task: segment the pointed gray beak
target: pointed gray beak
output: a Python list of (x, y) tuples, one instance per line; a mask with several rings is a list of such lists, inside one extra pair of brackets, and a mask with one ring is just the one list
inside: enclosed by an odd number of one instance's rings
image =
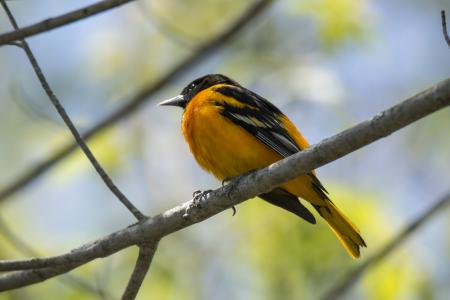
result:
[(185, 107), (186, 103), (186, 102), (183, 95), (178, 95), (178, 96), (168, 99), (159, 103), (158, 102), (158, 106), (174, 106)]

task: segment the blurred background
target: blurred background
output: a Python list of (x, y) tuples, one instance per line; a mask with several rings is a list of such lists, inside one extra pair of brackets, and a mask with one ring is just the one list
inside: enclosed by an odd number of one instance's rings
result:
[[(449, 0), (318, 0), (312, 1), (276, 0), (232, 40), (167, 86), (130, 117), (96, 136), (89, 144), (97, 157), (120, 188), (145, 213), (153, 216), (190, 199), (194, 190), (216, 188), (221, 184), (199, 168), (190, 154), (180, 131), (181, 109), (155, 106), (158, 101), (177, 95), (188, 82), (206, 73), (223, 73), (269, 99), (288, 115), (312, 144), (339, 132), (450, 76), (450, 51), (442, 36), (440, 9), (450, 10)], [(450, 189), (450, 112), (447, 108), (373, 144), (319, 169), (318, 174), (335, 202), (358, 225), (368, 245), (359, 261), (351, 260), (324, 222), (312, 226), (290, 214), (255, 199), (238, 205), (236, 217), (231, 210), (163, 239), (137, 299), (316, 299), (351, 269), (382, 247), (411, 220), (429, 207)], [(84, 131), (126, 103), (133, 94), (154, 82), (203, 43), (225, 29), (251, 5), (254, 1), (204, 0), (141, 0), (84, 20), (31, 38), (29, 42), (49, 81), (80, 131)], [(42, 256), (59, 254), (129, 225), (134, 219), (109, 191), (82, 154), (77, 151), (24, 189), (0, 202), (0, 259), (29, 257), (24, 241)], [(44, 94), (23, 52), (14, 46), (0, 47), (0, 190), (72, 139), (69, 133)], [(438, 215), (380, 264), (368, 271), (346, 295), (347, 299), (447, 299), (450, 289), (450, 213), (449, 208)], [(120, 297), (133, 267), (137, 249), (128, 249), (111, 257), (93, 262), (70, 273), (78, 279), (52, 279), (40, 284), (0, 295), (0, 299), (112, 299)], [(8, 2), (20, 25), (26, 25), (96, 2), (49, 0), (34, 1), (19, 0)], [(11, 31), (3, 10), (0, 14), (0, 32)], [(102, 291), (93, 292), (79, 280)]]

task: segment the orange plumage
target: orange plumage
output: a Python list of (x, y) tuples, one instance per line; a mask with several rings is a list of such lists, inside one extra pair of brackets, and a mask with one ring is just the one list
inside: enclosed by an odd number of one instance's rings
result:
[[(272, 104), (263, 98), (244, 88), (230, 79), (222, 75), (208, 75), (194, 81), (185, 88), (180, 96), (162, 103), (162, 105), (176, 105), (185, 108), (182, 120), (182, 131), (192, 153), (200, 166), (220, 180), (237, 176), (247, 172), (265, 167), (285, 157), (308, 147), (308, 143), (292, 122)], [(313, 206), (326, 221), (351, 256), (355, 258), (360, 256), (359, 246), (365, 246), (365, 242), (361, 237), (357, 228), (337, 208), (328, 197), (325, 189), (313, 172), (307, 175), (301, 176), (283, 184), (277, 189), (260, 197), (267, 201), (290, 211), (311, 223), (315, 223), (314, 217), (300, 202), (298, 197), (310, 202)]]

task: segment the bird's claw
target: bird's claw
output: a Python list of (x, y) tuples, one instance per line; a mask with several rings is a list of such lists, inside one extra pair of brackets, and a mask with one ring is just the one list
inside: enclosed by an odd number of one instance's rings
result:
[(193, 208), (201, 208), (201, 202), (207, 199), (212, 191), (213, 190), (204, 190), (206, 191), (196, 190), (198, 191), (194, 191), (192, 195), (193, 197), (192, 203), (188, 206), (183, 216), (183, 218), (188, 218), (189, 216), (189, 211)]
[(209, 194), (213, 191), (211, 190), (206, 190), (204, 191), (198, 190), (193, 193), (193, 205), (196, 207), (201, 207), (201, 202), (205, 200), (209, 197)]
[(231, 208), (233, 211), (232, 216), (235, 216), (237, 211), (235, 207), (236, 206), (232, 206)]
[(196, 190), (198, 191), (194, 191), (192, 195), (193, 196), (193, 200), (191, 206), (190, 204), (190, 208), (194, 207), (198, 207), (201, 208), (201, 202), (207, 199), (212, 191), (213, 190), (204, 190), (206, 191)]

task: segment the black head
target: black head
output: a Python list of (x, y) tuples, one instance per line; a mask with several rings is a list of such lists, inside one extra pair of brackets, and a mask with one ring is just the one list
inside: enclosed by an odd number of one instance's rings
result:
[(174, 106), (178, 106), (184, 108), (185, 108), (188, 103), (195, 95), (201, 91), (210, 87), (217, 84), (228, 83), (228, 84), (239, 85), (235, 81), (223, 75), (219, 74), (210, 74), (202, 77), (198, 78), (187, 85), (182, 91), (180, 95), (162, 102), (158, 105)]

